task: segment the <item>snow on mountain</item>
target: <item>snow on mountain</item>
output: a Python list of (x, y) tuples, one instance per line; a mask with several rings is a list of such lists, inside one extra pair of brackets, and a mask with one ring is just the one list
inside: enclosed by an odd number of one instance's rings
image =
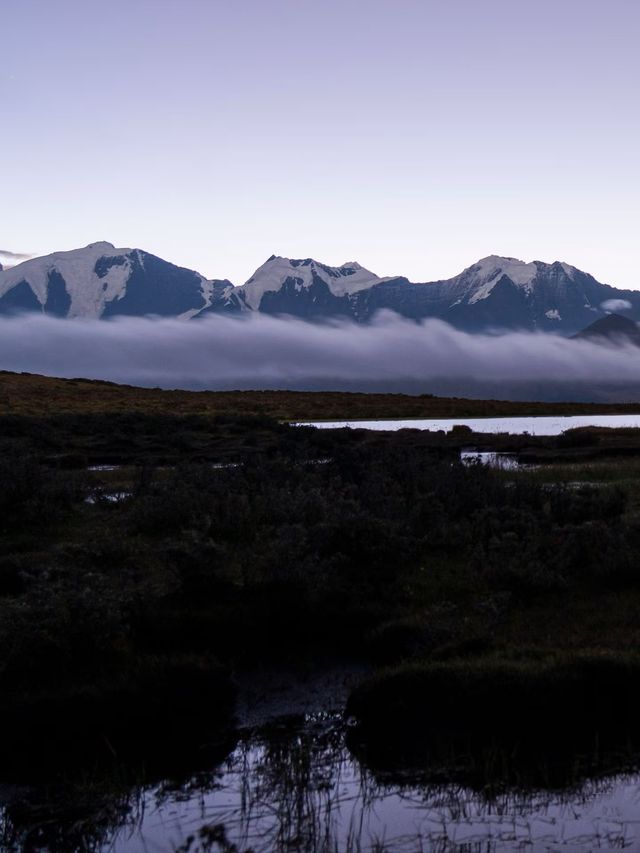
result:
[(229, 282), (210, 281), (193, 271), (178, 267), (139, 249), (117, 248), (107, 242), (97, 242), (80, 249), (55, 253), (25, 261), (0, 273), (0, 313), (36, 311), (67, 317), (97, 318), (122, 314), (135, 315), (154, 314), (189, 318), (210, 305), (222, 286), (229, 286)]
[(235, 287), (227, 280), (207, 279), (197, 272), (174, 265), (140, 249), (117, 248), (105, 241), (79, 249), (27, 260), (0, 273), (0, 315), (34, 311), (63, 317), (168, 316), (186, 319), (216, 313), (261, 313), (292, 316), (316, 322), (338, 317), (366, 324), (381, 311), (391, 311), (415, 321), (434, 317), (469, 332), (516, 329), (573, 334), (616, 307), (622, 305), (632, 320), (640, 320), (640, 292), (618, 290), (563, 262), (548, 263), (489, 255), (450, 279), (415, 284), (402, 277), (381, 277), (353, 261), (335, 267), (310, 259), (291, 259), (272, 255), (243, 286)]
[(611, 299), (624, 300), (635, 319), (640, 319), (640, 291), (620, 291), (597, 281), (591, 276), (564, 262), (545, 263), (540, 261), (526, 262), (510, 257), (490, 255), (467, 268), (453, 278), (425, 283), (413, 283), (404, 278), (386, 279), (350, 297), (350, 308), (353, 318), (360, 322), (367, 322), (380, 310), (391, 310), (405, 317), (417, 320), (433, 317), (443, 320), (458, 328), (471, 332), (517, 329), (572, 334), (606, 312), (605, 306)]
[(490, 255), (467, 268), (457, 276), (447, 280), (452, 291), (463, 292), (467, 297), (468, 304), (473, 304), (488, 298), (497, 284), (505, 277), (514, 285), (528, 295), (532, 294), (535, 289), (537, 279), (546, 277), (553, 268), (560, 269), (566, 278), (572, 280), (579, 270), (565, 263), (548, 264), (540, 261), (526, 262), (515, 258)]
[(366, 289), (384, 280), (355, 262), (349, 262), (337, 267), (328, 266), (309, 258), (301, 260), (290, 259), (273, 255), (264, 263), (242, 287), (243, 300), (247, 306), (253, 310), (259, 310), (265, 293), (278, 293), (286, 282), (292, 283), (296, 291), (307, 290), (322, 281), (333, 296), (342, 297)]
[(527, 263), (514, 258), (502, 258), (498, 256), (492, 255), (481, 260), (476, 264), (464, 271), (462, 275), (472, 280), (475, 290), (469, 301), (472, 304), (488, 297), (495, 285), (503, 275), (507, 275), (510, 280), (519, 287), (530, 290), (532, 282), (538, 272), (535, 262)]
[[(79, 250), (60, 252), (26, 261), (0, 274), (0, 298), (24, 282), (28, 285), (43, 309), (48, 301), (50, 285), (56, 289), (56, 282), (64, 281), (63, 289), (69, 300), (69, 307), (66, 315), (70, 317), (100, 317), (106, 303), (123, 295), (131, 269), (131, 249), (117, 249), (108, 242), (97, 242)], [(123, 258), (122, 263), (112, 265), (101, 277), (95, 266), (105, 256), (117, 256)]]

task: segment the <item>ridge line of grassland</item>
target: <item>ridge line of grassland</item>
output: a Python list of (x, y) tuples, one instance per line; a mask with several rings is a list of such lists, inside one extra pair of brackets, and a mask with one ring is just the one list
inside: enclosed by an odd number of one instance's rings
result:
[(181, 415), (262, 415), (285, 421), (325, 420), (364, 420), (514, 416), (640, 413), (640, 403), (525, 402), (502, 400), (484, 400), (390, 393), (322, 391), (257, 390), (251, 391), (218, 391), (147, 388), (79, 378), (63, 379), (33, 374), (0, 371), (0, 415), (22, 415), (36, 417), (48, 417), (58, 414), (69, 414), (122, 412)]

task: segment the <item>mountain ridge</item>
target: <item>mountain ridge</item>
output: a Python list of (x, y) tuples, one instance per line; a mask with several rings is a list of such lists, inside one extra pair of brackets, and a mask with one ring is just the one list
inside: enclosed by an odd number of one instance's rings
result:
[(70, 318), (110, 318), (116, 316), (169, 316), (189, 319), (215, 313), (261, 313), (291, 316), (314, 321), (341, 318), (367, 324), (381, 311), (391, 311), (411, 320), (437, 318), (468, 332), (516, 330), (541, 331), (571, 335), (610, 313), (605, 304), (611, 303), (635, 320), (640, 320), (640, 292), (617, 289), (565, 262), (522, 261), (508, 256), (488, 255), (449, 279), (415, 283), (402, 276), (379, 276), (353, 260), (334, 267), (311, 258), (292, 259), (272, 254), (243, 285), (235, 286), (227, 279), (209, 279), (196, 271), (175, 265), (139, 248), (118, 248), (104, 240), (78, 249), (26, 260), (0, 272), (0, 315), (34, 311)]

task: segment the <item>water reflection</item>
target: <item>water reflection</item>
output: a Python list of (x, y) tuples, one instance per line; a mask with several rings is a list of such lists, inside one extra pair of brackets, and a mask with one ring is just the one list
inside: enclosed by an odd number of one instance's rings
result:
[(640, 415), (635, 414), (619, 415), (536, 416), (528, 417), (467, 418), (445, 419), (364, 420), (302, 423), (297, 425), (321, 428), (358, 428), (372, 430), (394, 431), (402, 429), (412, 429), (450, 432), (454, 427), (467, 426), (475, 433), (503, 433), (545, 436), (559, 435), (566, 430), (583, 427), (640, 428)]
[(32, 804), (28, 809), (24, 792), (4, 809), (2, 850), (95, 850), (137, 853), (153, 851), (218, 851), (228, 853), (271, 851), (399, 851), (454, 851), (546, 850), (562, 844), (580, 849), (629, 847), (640, 843), (640, 776), (630, 772), (605, 779), (584, 781), (565, 791), (476, 790), (461, 784), (420, 782), (414, 777), (375, 772), (362, 765), (346, 746), (346, 729), (339, 714), (321, 714), (283, 720), (269, 727), (244, 733), (225, 759), (211, 770), (181, 780), (130, 786), (124, 794), (111, 777), (112, 793), (108, 795), (95, 783), (87, 789), (85, 806), (94, 808), (83, 815), (79, 802), (56, 811)]
[(461, 463), (468, 466), (479, 464), (501, 470), (517, 470), (522, 468), (533, 467), (520, 464), (516, 455), (504, 452), (492, 452), (472, 450), (462, 450), (460, 454)]
[[(590, 781), (569, 792), (505, 792), (490, 795), (455, 784), (421, 784), (397, 776), (375, 774), (360, 764), (346, 748), (344, 728), (340, 716), (319, 714), (295, 723), (291, 721), (244, 737), (220, 769), (213, 789), (194, 796), (164, 798), (160, 789), (145, 792), (141, 819), (135, 831), (115, 834), (111, 849), (129, 852), (176, 849), (193, 836), (192, 849), (271, 851), (275, 850), (334, 851), (503, 850), (521, 846), (534, 850), (559, 845), (622, 847), (637, 843), (640, 818), (640, 777), (630, 773), (602, 781)], [(215, 837), (217, 846), (205, 847)]]
[(99, 489), (94, 489), (91, 494), (85, 498), (85, 503), (91, 504), (95, 504), (103, 502), (116, 504), (124, 501), (131, 497), (133, 492), (129, 490), (108, 491)]

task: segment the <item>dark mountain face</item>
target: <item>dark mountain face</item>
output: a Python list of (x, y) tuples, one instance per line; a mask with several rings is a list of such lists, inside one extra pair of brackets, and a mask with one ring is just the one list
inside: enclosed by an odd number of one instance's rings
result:
[(31, 312), (35, 312), (42, 311), (42, 306), (26, 280), (20, 280), (5, 294), (0, 299), (0, 314), (9, 315)]
[(48, 272), (47, 287), (47, 298), (44, 307), (44, 312), (56, 316), (63, 317), (67, 317), (71, 304), (71, 300), (66, 288), (66, 283), (62, 276), (54, 269)]
[(260, 303), (260, 312), (277, 315), (295, 313), (295, 316), (307, 319), (322, 319), (326, 317), (343, 317), (352, 318), (353, 310), (349, 300), (346, 296), (338, 296), (333, 294), (324, 279), (314, 272), (310, 287), (301, 287), (301, 280), (292, 276), (285, 280), (279, 291), (269, 291), (264, 294)]
[(599, 319), (572, 337), (575, 339), (591, 341), (597, 343), (619, 345), (626, 345), (630, 343), (640, 348), (640, 328), (636, 322), (626, 317), (613, 313)]
[[(202, 277), (190, 270), (178, 267), (148, 253), (136, 252), (130, 260), (130, 269), (123, 294), (106, 303), (102, 316), (106, 318), (118, 315), (142, 316), (151, 313), (158, 316), (179, 316), (193, 310), (201, 310), (205, 303), (202, 288)], [(121, 265), (123, 260), (120, 256), (110, 258), (101, 258), (95, 270), (98, 277), (105, 277), (113, 265)]]

